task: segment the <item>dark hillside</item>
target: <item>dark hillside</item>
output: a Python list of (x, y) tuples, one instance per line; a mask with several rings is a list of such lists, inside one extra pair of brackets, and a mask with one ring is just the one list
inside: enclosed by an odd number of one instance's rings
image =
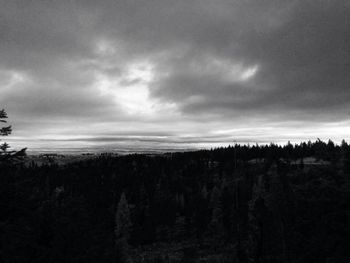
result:
[(340, 146), (320, 141), (296, 145), (239, 146), (183, 153), (175, 153), (153, 156), (141, 155), (111, 156), (105, 155), (89, 160), (60, 165), (53, 163), (39, 166), (34, 163), (27, 165), (2, 163), (0, 181), (0, 262), (267, 262), (349, 262), (348, 244), (350, 244), (350, 147), (344, 142)]

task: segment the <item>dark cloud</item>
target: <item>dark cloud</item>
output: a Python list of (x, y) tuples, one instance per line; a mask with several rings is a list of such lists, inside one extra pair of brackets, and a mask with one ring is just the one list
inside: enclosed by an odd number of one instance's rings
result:
[[(120, 1), (109, 0), (99, 1), (49, 1), (15, 0), (11, 1), (0, 1), (0, 105), (8, 109), (20, 136), (25, 137), (27, 131), (48, 136), (78, 134), (104, 138), (106, 131), (116, 134), (141, 130), (146, 139), (148, 132), (174, 134), (162, 140), (179, 142), (189, 134), (203, 137), (202, 142), (213, 140), (207, 138), (215, 130), (229, 130), (239, 123), (240, 128), (256, 129), (262, 126), (273, 127), (277, 124), (286, 127), (278, 137), (305, 138), (299, 134), (289, 135), (288, 129), (319, 126), (325, 135), (330, 123), (347, 123), (350, 103), (350, 74), (350, 4), (346, 1), (279, 1), (275, 0), (249, 1), (210, 0), (180, 1), (155, 0), (142, 2), (130, 0)], [(261, 140), (273, 138), (271, 130), (263, 130)], [(231, 136), (218, 135), (213, 142), (231, 140)], [(254, 137), (254, 133), (250, 133), (243, 140)], [(233, 133), (237, 138), (243, 134)]]
[[(241, 82), (229, 83), (223, 79), (221, 74), (206, 72), (205, 68), (210, 61), (203, 61), (203, 56), (208, 56), (209, 47), (200, 55), (196, 46), (185, 54), (185, 63), (182, 59), (178, 64), (172, 65), (172, 74), (161, 80), (155, 95), (180, 102), (185, 112), (204, 113), (208, 111), (222, 109), (222, 113), (227, 113), (231, 109), (233, 114), (239, 112), (243, 114), (249, 112), (255, 115), (262, 110), (282, 111), (281, 118), (289, 111), (299, 110), (298, 118), (309, 117), (309, 112), (324, 114), (330, 111), (342, 118), (347, 118), (350, 93), (348, 91), (350, 80), (349, 74), (350, 48), (349, 42), (350, 28), (349, 19), (350, 11), (349, 6), (342, 2), (308, 1), (300, 1), (286, 7), (287, 18), (276, 17), (276, 27), (268, 27), (269, 20), (266, 21), (266, 30), (262, 29), (258, 30), (255, 26), (246, 26), (244, 34), (231, 34), (232, 47), (224, 47), (224, 52), (212, 53), (220, 60), (229, 60), (232, 64), (259, 65), (256, 75), (249, 80)], [(190, 67), (194, 63), (198, 63), (198, 68), (194, 70)], [(191, 96), (197, 96), (199, 100), (190, 100)], [(214, 38), (218, 43), (222, 43), (222, 39)]]

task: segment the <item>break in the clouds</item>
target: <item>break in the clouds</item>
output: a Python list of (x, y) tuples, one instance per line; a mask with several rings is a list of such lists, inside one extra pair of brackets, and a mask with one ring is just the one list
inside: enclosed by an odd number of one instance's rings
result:
[(207, 0), (97, 1), (68, 1), (15, 0), (0, 2), (0, 105), (7, 110), (14, 128), (13, 142), (39, 148), (45, 143), (54, 147), (63, 141), (69, 146), (125, 144), (152, 147), (176, 147), (210, 146), (231, 143), (235, 140), (244, 142), (295, 141), (318, 138), (348, 139), (350, 128), (350, 5), (348, 1), (279, 1), (275, 0), (251, 1)]

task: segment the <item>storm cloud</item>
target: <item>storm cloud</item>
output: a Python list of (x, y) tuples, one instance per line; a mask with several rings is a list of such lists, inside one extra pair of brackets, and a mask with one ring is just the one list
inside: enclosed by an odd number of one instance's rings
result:
[(58, 139), (68, 141), (72, 147), (76, 141), (96, 142), (133, 141), (146, 142), (148, 146), (183, 144), (204, 146), (226, 144), (237, 140), (241, 142), (303, 140), (318, 138), (331, 139), (349, 138), (350, 74), (350, 5), (348, 1), (288, 1), (266, 0), (261, 1), (195, 0), (166, 1), (162, 0), (142, 1), (73, 1), (15, 1), (1, 1), (0, 20), (0, 105), (7, 110), (14, 128), (13, 142), (28, 144), (42, 140), (51, 141), (53, 147)]

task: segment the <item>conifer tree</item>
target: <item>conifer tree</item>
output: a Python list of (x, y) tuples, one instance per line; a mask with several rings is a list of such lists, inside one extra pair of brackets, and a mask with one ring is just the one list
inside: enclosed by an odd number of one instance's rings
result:
[(124, 238), (128, 239), (129, 237), (131, 225), (130, 217), (130, 213), (128, 203), (125, 194), (126, 193), (122, 193), (120, 200), (118, 204), (115, 221), (115, 236), (118, 240), (120, 238)]
[(221, 192), (218, 187), (215, 186), (212, 191), (211, 195), (210, 204), (212, 211), (211, 220), (209, 226), (211, 232), (216, 240), (219, 241), (222, 239), (223, 229), (223, 214), (221, 202)]
[(125, 262), (131, 262), (128, 253), (128, 241), (130, 234), (131, 227), (130, 212), (127, 200), (124, 192), (123, 192), (119, 201), (117, 208), (115, 220), (115, 230), (114, 228), (115, 236), (115, 241), (117, 252), (117, 257), (119, 261), (120, 262), (124, 263)]
[(201, 196), (205, 201), (207, 199), (208, 193), (206, 186), (204, 185), (201, 191)]
[[(11, 147), (5, 142), (1, 144), (0, 145), (0, 163), (9, 160), (14, 160), (19, 158), (25, 156), (25, 152), (26, 148), (23, 149), (19, 151), (9, 150), (11, 151), (7, 150)], [(5, 126), (0, 128), (0, 136), (7, 136), (11, 134), (12, 130), (12, 128), (10, 124), (9, 126)], [(5, 123), (7, 123), (6, 119), (8, 118), (6, 111), (4, 109), (0, 110), (0, 122)]]

